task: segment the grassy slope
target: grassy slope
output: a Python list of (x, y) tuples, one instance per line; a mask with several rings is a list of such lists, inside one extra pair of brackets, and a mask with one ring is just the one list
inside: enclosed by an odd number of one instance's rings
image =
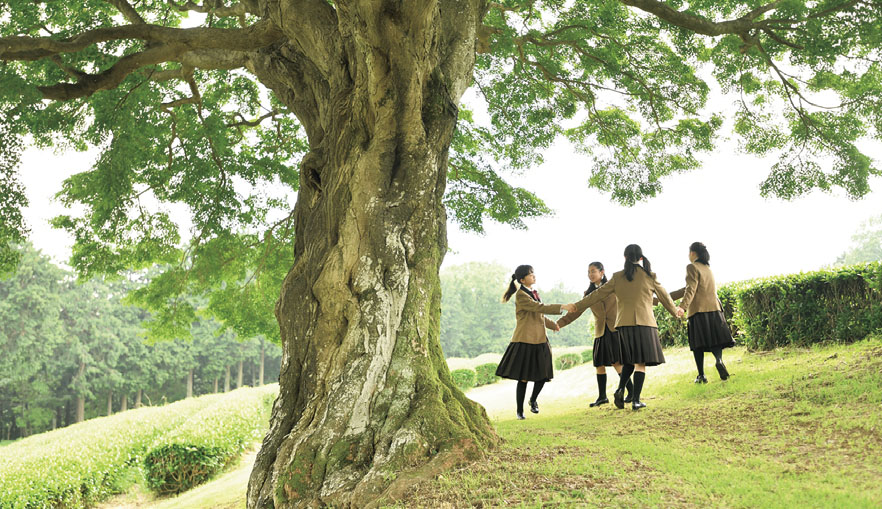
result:
[[(538, 507), (574, 505), (621, 506), (829, 507), (882, 507), (882, 369), (882, 337), (851, 345), (782, 350), (754, 355), (739, 349), (727, 352), (727, 363), (735, 376), (723, 384), (708, 360), (710, 385), (692, 385), (693, 368), (657, 376), (651, 367), (644, 399), (651, 407), (639, 412), (604, 407), (589, 410), (586, 400), (561, 402), (526, 421), (499, 420), (496, 427), (506, 443), (480, 462), (416, 486), (399, 507), (521, 506)], [(691, 355), (686, 349), (673, 349), (666, 352), (671, 365), (688, 366)]]
[[(597, 409), (586, 408), (597, 392), (592, 377), (586, 395), (555, 400), (555, 391), (564, 392), (565, 374), (560, 373), (541, 396), (542, 413), (522, 421), (514, 421), (509, 386), (502, 383), (497, 393), (471, 391), (487, 408), (505, 444), (479, 462), (419, 484), (396, 507), (623, 507), (639, 505), (673, 507), (882, 507), (882, 371), (882, 338), (873, 338), (853, 345), (781, 350), (754, 355), (739, 348), (725, 351), (732, 378), (721, 383), (707, 354), (708, 385), (693, 385), (694, 366), (688, 349), (667, 349), (668, 364), (650, 369), (643, 399), (650, 407), (639, 412), (612, 409), (611, 404)], [(242, 508), (250, 461), (244, 459), (242, 466), (203, 486), (172, 500), (142, 500), (127, 506), (121, 498), (111, 507), (204, 508)], [(567, 371), (594, 371), (589, 365)], [(610, 376), (610, 393), (615, 376)]]

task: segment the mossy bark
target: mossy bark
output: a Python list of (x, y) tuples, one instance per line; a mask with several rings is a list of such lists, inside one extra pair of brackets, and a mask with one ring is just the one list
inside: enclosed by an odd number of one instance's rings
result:
[[(295, 263), (285, 280), (276, 309), (283, 342), (280, 395), (274, 405), (270, 431), (264, 441), (249, 482), (247, 507), (363, 507), (397, 496), (414, 476), (425, 476), (477, 455), (498, 441), (483, 408), (466, 398), (452, 382), (439, 344), (441, 291), (438, 271), (446, 250), (446, 215), (442, 202), (446, 184), (447, 154), (457, 118), (457, 103), (472, 78), (475, 34), (484, 9), (483, 2), (441, 1), (336, 3), (336, 8), (315, 16), (315, 25), (328, 27), (320, 47), (305, 52), (286, 44), (253, 64), (253, 71), (299, 116), (307, 132), (311, 148), (300, 166), (301, 184), (295, 211)], [(326, 61), (305, 58), (317, 54), (327, 55)]]

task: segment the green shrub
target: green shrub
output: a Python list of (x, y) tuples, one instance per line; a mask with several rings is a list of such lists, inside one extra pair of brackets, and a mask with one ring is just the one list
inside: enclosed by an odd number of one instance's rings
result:
[(587, 349), (583, 351), (582, 350), (581, 355), (582, 363), (591, 363), (593, 360), (593, 350), (591, 349)]
[[(169, 405), (134, 409), (111, 416), (92, 419), (74, 425), (22, 439), (4, 446), (0, 458), (0, 507), (53, 507), (76, 508), (91, 506), (113, 494), (126, 489), (136, 469), (158, 438), (169, 434), (208, 407), (221, 405), (240, 390), (225, 394), (209, 395), (186, 399)], [(273, 397), (278, 391), (278, 384), (255, 389), (243, 389), (260, 398)], [(268, 419), (268, 411), (261, 424), (265, 429)]]
[(451, 376), (454, 382), (461, 390), (465, 391), (476, 386), (476, 372), (471, 369), (456, 369), (451, 372)]
[(185, 423), (159, 438), (144, 459), (145, 475), (148, 487), (161, 495), (176, 494), (187, 490), (208, 480), (232, 460), (240, 455), (248, 444), (260, 439), (267, 426), (274, 394), (266, 394), (258, 398), (254, 392), (261, 389), (239, 389), (217, 403), (191, 416)]
[(658, 333), (660, 341), (663, 346), (682, 346), (688, 344), (687, 327), (685, 319), (678, 319), (670, 314), (662, 305), (656, 305), (653, 310), (658, 326)]
[(480, 386), (494, 383), (501, 378), (495, 375), (498, 365), (495, 363), (485, 363), (475, 367), (476, 379), (476, 386)]
[(562, 370), (566, 370), (578, 365), (582, 362), (582, 357), (578, 354), (571, 353), (567, 353), (559, 356), (555, 359), (554, 363), (555, 369)]
[(745, 336), (748, 347), (756, 349), (769, 349), (789, 344), (802, 346), (819, 342), (849, 342), (861, 339), (874, 332), (882, 330), (882, 263), (875, 263), (755, 280), (737, 292), (737, 323)]

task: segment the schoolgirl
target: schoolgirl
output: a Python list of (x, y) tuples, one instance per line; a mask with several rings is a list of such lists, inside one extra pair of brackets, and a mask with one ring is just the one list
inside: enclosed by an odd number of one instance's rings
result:
[(615, 294), (617, 301), (617, 310), (615, 328), (621, 341), (623, 366), (618, 388), (614, 393), (614, 405), (620, 409), (624, 408), (624, 396), (625, 386), (633, 372), (632, 410), (638, 410), (646, 406), (640, 399), (647, 366), (655, 366), (665, 362), (658, 334), (657, 323), (653, 313), (653, 293), (671, 314), (678, 318), (682, 316), (682, 311), (676, 308), (670, 296), (658, 282), (656, 276), (651, 270), (651, 265), (639, 245), (631, 244), (626, 247), (624, 253), (625, 263), (624, 270), (615, 273), (608, 282), (575, 304), (576, 312), (583, 311)]
[(513, 295), (515, 296), (516, 327), (511, 340), (496, 370), (496, 376), (517, 380), (516, 393), (516, 413), (519, 420), (524, 419), (523, 406), (528, 381), (533, 381), (533, 390), (530, 400), (531, 412), (539, 413), (537, 398), (545, 383), (553, 378), (552, 356), (545, 329), (559, 330), (557, 324), (544, 316), (546, 314), (561, 314), (562, 310), (574, 311), (574, 304), (543, 304), (534, 286), (536, 279), (532, 266), (522, 265), (517, 267), (508, 287), (502, 298), (502, 302), (508, 302)]
[[(616, 295), (611, 295), (602, 301), (590, 307), (594, 317), (594, 324), (593, 363), (596, 369), (596, 374), (598, 389), (598, 398), (588, 406), (595, 407), (609, 403), (606, 391), (607, 383), (606, 366), (612, 366), (621, 378), (622, 367), (622, 360), (621, 341), (615, 329), (615, 323), (617, 311)], [(603, 264), (596, 261), (589, 264), (588, 274), (590, 285), (584, 293), (586, 297), (608, 282)], [(582, 312), (568, 313), (556, 321), (557, 325), (562, 328), (577, 319)], [(626, 383), (627, 395), (623, 401), (630, 402), (633, 385), (629, 379)]]
[(686, 268), (686, 285), (678, 308), (682, 312), (688, 309), (687, 335), (690, 348), (693, 352), (698, 374), (694, 383), (707, 383), (703, 364), (705, 352), (712, 352), (716, 360), (716, 368), (722, 381), (727, 380), (730, 376), (722, 358), (722, 350), (735, 345), (730, 329), (723, 313), (721, 304), (717, 296), (714, 276), (709, 266), (709, 252), (702, 242), (693, 242), (689, 248), (689, 257), (690, 263)]

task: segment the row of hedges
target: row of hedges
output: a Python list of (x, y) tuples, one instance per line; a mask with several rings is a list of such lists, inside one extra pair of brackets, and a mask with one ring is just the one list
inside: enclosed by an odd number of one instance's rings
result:
[[(26, 438), (4, 446), (0, 458), (0, 507), (56, 507), (75, 508), (91, 506), (117, 492), (121, 479), (142, 463), (146, 454), (165, 436), (172, 436), (177, 429), (188, 426), (188, 421), (212, 407), (221, 408), (227, 407), (230, 413), (236, 413), (237, 407), (228, 402), (247, 393), (254, 399), (264, 400), (265, 394), (278, 392), (277, 385), (254, 388), (242, 388), (230, 393), (189, 398), (166, 406), (145, 407), (120, 413), (113, 416), (93, 419), (64, 428)], [(269, 413), (257, 423), (265, 429)]]
[(465, 391), (471, 388), (494, 383), (501, 378), (494, 375), (499, 364), (495, 363), (487, 363), (476, 366), (474, 370), (466, 368), (453, 370), (451, 374), (454, 382), (461, 390)]
[(144, 459), (145, 477), (149, 488), (161, 495), (177, 494), (203, 483), (212, 477), (232, 460), (238, 457), (248, 445), (260, 439), (266, 428), (276, 391), (256, 395), (248, 391), (239, 390), (232, 393), (228, 397), (190, 417), (186, 422), (169, 433), (157, 439)]
[[(461, 390), (465, 391), (471, 388), (494, 383), (501, 378), (495, 375), (498, 364), (494, 363), (487, 363), (476, 366), (474, 370), (466, 368), (453, 370), (451, 372), (451, 376), (454, 382)], [(554, 363), (555, 369), (561, 370), (568, 369), (579, 364), (592, 361), (592, 350), (588, 349), (579, 354), (564, 354), (555, 358)]]
[[(865, 264), (733, 283), (717, 288), (727, 320), (734, 335), (751, 349), (762, 350), (791, 344), (801, 346), (822, 342), (849, 342), (861, 339), (872, 333), (882, 331), (882, 262)], [(656, 306), (655, 313), (659, 327), (659, 335), (664, 345), (687, 345), (686, 322), (672, 317), (660, 306)]]

